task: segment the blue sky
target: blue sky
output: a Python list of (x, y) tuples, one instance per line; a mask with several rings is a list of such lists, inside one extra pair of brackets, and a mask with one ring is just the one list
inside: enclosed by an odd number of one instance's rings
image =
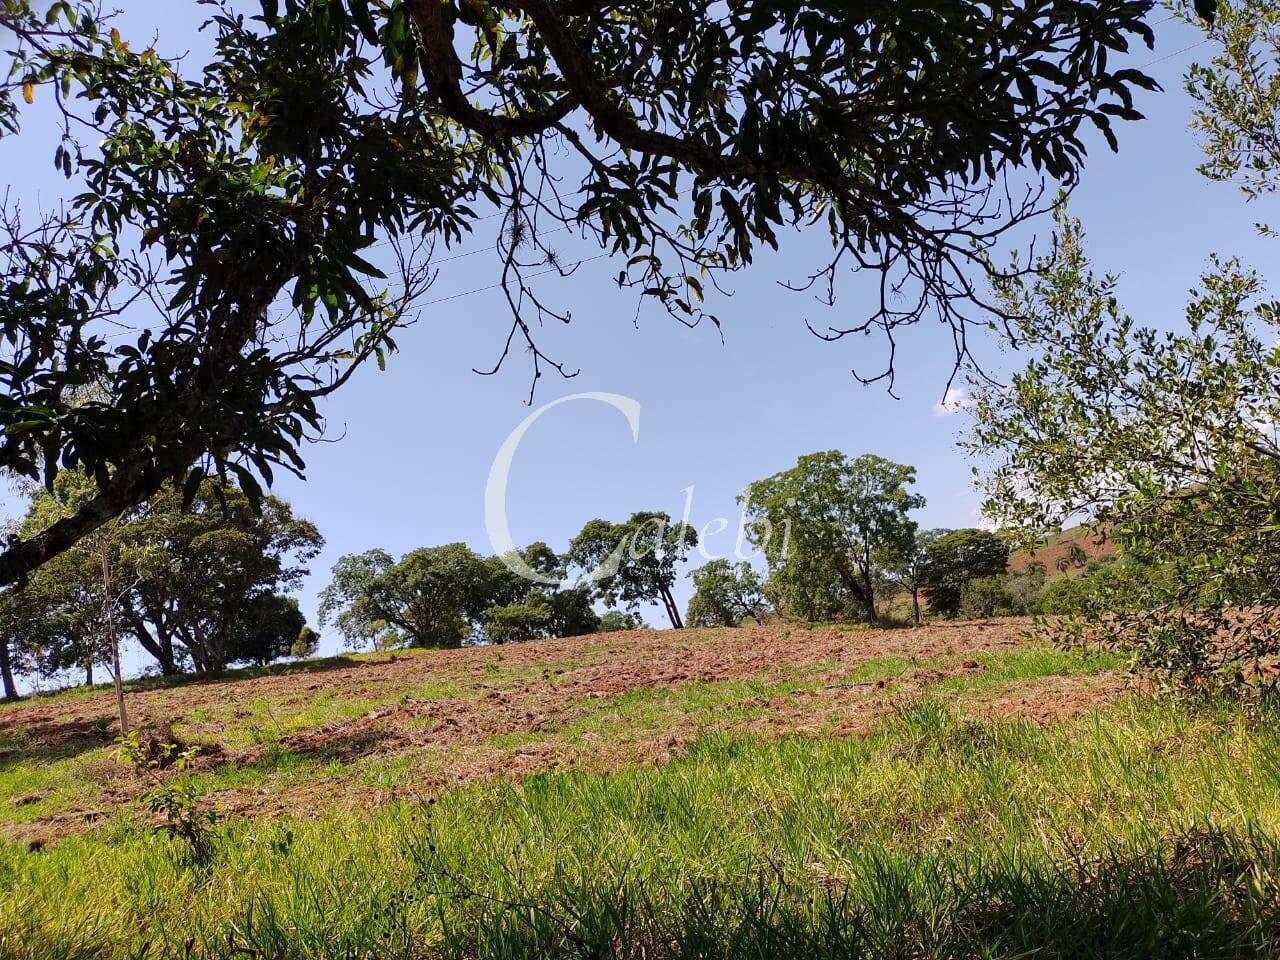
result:
[[(925, 526), (971, 526), (979, 501), (966, 458), (955, 444), (964, 415), (940, 416), (937, 409), (952, 362), (950, 338), (941, 327), (924, 324), (901, 337), (896, 400), (881, 385), (861, 386), (849, 371), (877, 365), (882, 345), (875, 339), (824, 343), (805, 331), (806, 318), (819, 326), (864, 312), (868, 305), (850, 294), (830, 311), (808, 296), (783, 290), (776, 281), (803, 277), (825, 252), (822, 230), (786, 238), (783, 250), (730, 279), (734, 297), (712, 302), (723, 323), (724, 342), (710, 325), (689, 331), (651, 308), (636, 315), (634, 296), (610, 283), (619, 266), (606, 259), (587, 264), (569, 281), (546, 277), (537, 289), (572, 309), (573, 323), (542, 330), (543, 349), (582, 373), (571, 381), (544, 376), (534, 406), (571, 393), (600, 390), (630, 396), (641, 404), (640, 442), (633, 444), (623, 416), (602, 404), (564, 404), (536, 423), (521, 447), (512, 474), (508, 509), (516, 542), (542, 539), (559, 549), (591, 517), (621, 518), (638, 509), (661, 509), (679, 516), (691, 485), (695, 526), (721, 516), (737, 521), (736, 496), (744, 484), (790, 465), (802, 453), (835, 448), (854, 455), (870, 451), (917, 467), (927, 506), (917, 517)], [(274, 490), (318, 524), (328, 543), (300, 597), (309, 616), (338, 556), (379, 546), (396, 554), (420, 546), (460, 540), (489, 553), (481, 509), (485, 480), (496, 450), (526, 415), (529, 367), (516, 355), (497, 378), (471, 373), (494, 362), (509, 320), (496, 290), (424, 307), (419, 322), (397, 338), (401, 349), (383, 373), (371, 366), (324, 406), (331, 442), (309, 447), (307, 482), (281, 479)], [(1190, 60), (1210, 55), (1198, 32), (1174, 20), (1157, 25), (1157, 50), (1136, 53), (1135, 66), (1160, 58), (1149, 69), (1166, 91), (1140, 95), (1138, 106), (1149, 119), (1120, 128), (1121, 152), (1113, 156), (1098, 137), (1072, 210), (1084, 220), (1096, 263), (1122, 273), (1122, 302), (1143, 322), (1176, 323), (1187, 292), (1214, 251), (1266, 268), (1265, 251), (1251, 224), (1269, 218), (1261, 206), (1248, 207), (1231, 186), (1205, 183), (1195, 171), (1199, 151), (1187, 126), (1192, 108), (1181, 81)], [(142, 0), (130, 5), (129, 24), (160, 31), (162, 50), (190, 35), (193, 5)], [(428, 301), (492, 283), (492, 261), (480, 254), (445, 263)], [(0, 144), (0, 164), (23, 196), (60, 189), (51, 168), (18, 162), (17, 143)], [(720, 554), (733, 551), (733, 527), (708, 543)], [(564, 258), (596, 252), (566, 239)], [(483, 247), (493, 239), (480, 230), (461, 250)], [(341, 638), (328, 629), (322, 649), (337, 650)], [(686, 578), (677, 593), (682, 605), (690, 593)]]

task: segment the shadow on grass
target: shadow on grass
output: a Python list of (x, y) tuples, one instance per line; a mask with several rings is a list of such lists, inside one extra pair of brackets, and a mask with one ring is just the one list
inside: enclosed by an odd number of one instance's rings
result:
[(50, 718), (39, 718), (11, 725), (0, 722), (0, 773), (17, 764), (31, 762), (52, 762), (72, 757), (84, 752), (112, 744), (117, 731), (113, 716), (108, 714), (102, 717), (62, 719)]
[(314, 760), (347, 762), (372, 754), (389, 751), (406, 741), (402, 733), (383, 727), (340, 727), (331, 731), (309, 732), (291, 735), (284, 740), (284, 744), (291, 753)]

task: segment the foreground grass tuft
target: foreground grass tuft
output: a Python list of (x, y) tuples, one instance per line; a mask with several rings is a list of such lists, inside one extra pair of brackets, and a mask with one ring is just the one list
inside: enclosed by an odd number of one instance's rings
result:
[(1227, 707), (1203, 709), (1137, 697), (1090, 717), (1044, 727), (1013, 719), (968, 720), (956, 706), (933, 698), (900, 710), (863, 737), (762, 742), (736, 735), (705, 735), (671, 763), (605, 775), (558, 773), (451, 791), (434, 802), (403, 802), (370, 811), (272, 823), (234, 820), (218, 827), (213, 861), (194, 867), (177, 841), (124, 820), (32, 853), (13, 845), (0, 852), (0, 954), (11, 957), (543, 958), (1130, 957), (1268, 956), (1280, 951), (1280, 712), (1249, 716)]

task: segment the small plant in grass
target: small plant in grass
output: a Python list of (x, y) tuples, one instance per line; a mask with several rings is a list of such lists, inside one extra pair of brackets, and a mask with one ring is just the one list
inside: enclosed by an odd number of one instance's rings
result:
[[(198, 866), (208, 865), (215, 853), (213, 830), (217, 817), (213, 812), (201, 810), (194, 785), (180, 776), (190, 769), (200, 751), (199, 745), (184, 745), (171, 736), (165, 739), (135, 730), (118, 739), (117, 761), (132, 766), (134, 770), (151, 781), (152, 787), (142, 796), (142, 801), (152, 813), (163, 816), (167, 833), (183, 842), (187, 860)], [(177, 779), (160, 776), (162, 769), (178, 775)]]

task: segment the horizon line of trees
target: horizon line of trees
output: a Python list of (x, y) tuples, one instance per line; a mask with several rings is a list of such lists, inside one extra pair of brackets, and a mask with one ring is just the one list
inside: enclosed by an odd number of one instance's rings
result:
[[(670, 626), (730, 626), (773, 618), (883, 622), (888, 601), (909, 597), (913, 622), (921, 622), (923, 608), (936, 617), (959, 615), (970, 583), (1005, 575), (1010, 547), (1006, 537), (980, 530), (921, 529), (910, 514), (926, 502), (912, 490), (916, 469), (871, 454), (850, 458), (836, 450), (801, 456), (794, 467), (748, 485), (741, 498), (749, 540), (763, 553), (767, 570), (716, 558), (691, 571), (695, 591), (683, 615), (674, 594), (683, 569), (700, 540), (693, 527), (660, 511), (638, 511), (622, 522), (591, 519), (560, 553), (537, 541), (510, 558), (481, 555), (462, 542), (418, 548), (398, 558), (379, 548), (340, 557), (320, 598), (318, 624), (335, 628), (350, 646), (454, 648), (473, 643), (508, 643), (638, 628), (645, 605), (660, 606)], [(119, 644), (132, 640), (160, 675), (215, 675), (234, 664), (265, 664), (285, 656), (312, 656), (320, 641), (291, 596), (325, 542), (317, 529), (278, 497), (264, 497), (259, 504), (234, 484), (207, 478), (185, 493), (171, 486), (45, 565), (21, 587), (0, 592), (0, 666), (6, 698), (16, 697), (15, 673), (46, 677), (80, 669), (89, 685), (102, 664), (118, 679)], [(34, 528), (75, 510), (92, 494), (93, 482), (82, 474), (64, 471), (50, 490), (35, 490), (20, 526)], [(530, 569), (544, 582), (534, 582), (515, 570)]]
[[(454, 648), (473, 643), (505, 643), (630, 628), (645, 605), (660, 606), (672, 628), (729, 626), (772, 619), (884, 621), (886, 600), (910, 596), (913, 621), (920, 623), (923, 609), (943, 618), (959, 615), (970, 582), (1005, 575), (1011, 546), (1003, 536), (979, 529), (921, 530), (909, 513), (924, 506), (924, 498), (910, 491), (915, 469), (871, 454), (851, 459), (836, 450), (800, 456), (795, 467), (749, 485), (740, 499), (748, 517), (748, 537), (765, 557), (768, 573), (762, 574), (748, 562), (713, 559), (690, 572), (695, 590), (683, 616), (674, 595), (681, 570), (699, 541), (694, 528), (659, 511), (637, 512), (625, 521), (590, 520), (561, 553), (538, 541), (509, 557), (482, 556), (463, 543), (417, 548), (397, 559), (381, 548), (341, 557), (333, 567), (333, 579), (321, 594), (319, 624), (334, 626), (351, 645)], [(511, 568), (529, 567), (549, 583), (534, 583)]]

